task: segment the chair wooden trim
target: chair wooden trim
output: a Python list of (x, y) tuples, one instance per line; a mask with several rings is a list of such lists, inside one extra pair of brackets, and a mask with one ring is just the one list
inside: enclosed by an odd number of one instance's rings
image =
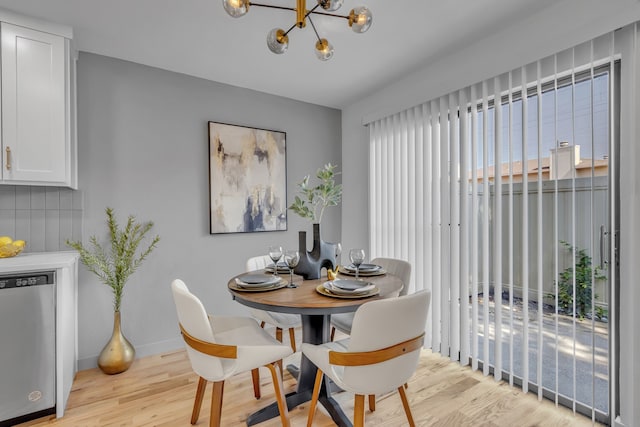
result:
[(419, 336), (383, 349), (365, 352), (345, 352), (329, 351), (329, 363), (333, 365), (346, 366), (362, 366), (380, 363), (409, 353), (422, 348), (425, 334), (424, 333)]
[[(179, 324), (183, 338), (188, 345), (195, 350), (211, 356), (232, 359), (237, 359), (237, 346), (233, 346), (213, 343), (201, 340), (192, 336)], [(280, 360), (265, 365), (270, 371), (272, 376), (276, 398), (281, 420), (283, 426), (289, 427), (290, 423), (286, 399), (282, 385), (282, 376), (280, 372), (282, 364)], [(225, 381), (214, 381), (212, 394), (210, 418), (210, 427), (221, 427), (221, 420), (224, 385)], [(207, 383), (206, 379), (199, 377), (199, 379), (191, 419), (191, 424), (195, 425), (198, 420)], [(252, 370), (252, 375), (254, 394), (256, 398), (260, 398), (259, 375), (258, 368)]]
[(183, 338), (188, 345), (197, 351), (211, 356), (224, 358), (235, 359), (237, 358), (237, 346), (226, 345), (207, 342), (199, 339), (192, 336), (185, 330), (181, 324), (179, 325)]
[[(363, 366), (380, 363), (412, 352), (422, 348), (424, 341), (425, 333), (416, 337), (389, 347), (377, 350), (364, 352), (345, 352), (329, 351), (329, 363), (333, 365), (346, 366)], [(317, 372), (308, 415), (307, 427), (311, 427), (324, 374), (320, 368)], [(364, 427), (364, 409), (365, 405), (364, 395), (356, 394), (354, 406), (354, 427)], [(411, 411), (404, 388), (405, 387), (401, 386), (397, 389), (400, 396), (410, 427), (416, 427)], [(375, 411), (375, 395), (368, 395), (369, 408), (372, 412)]]
[(295, 339), (295, 329), (293, 328), (289, 328), (289, 332), (290, 344), (292, 349), (294, 353), (297, 352), (296, 344)]
[[(288, 328), (288, 330), (290, 341), (290, 345), (294, 353), (297, 351), (295, 339), (295, 328), (291, 327), (293, 328)], [(283, 341), (283, 329), (279, 327), (276, 327), (276, 332), (275, 336), (276, 340), (282, 343)], [(260, 325), (261, 328), (265, 328), (266, 322), (262, 321)]]

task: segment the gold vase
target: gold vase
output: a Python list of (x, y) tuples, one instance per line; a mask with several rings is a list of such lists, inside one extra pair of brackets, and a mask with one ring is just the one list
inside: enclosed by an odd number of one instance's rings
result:
[(135, 350), (131, 343), (125, 338), (121, 331), (121, 322), (120, 311), (114, 312), (114, 323), (112, 336), (110, 340), (105, 346), (101, 352), (98, 359), (98, 366), (105, 374), (117, 374), (126, 371), (134, 361), (135, 355)]

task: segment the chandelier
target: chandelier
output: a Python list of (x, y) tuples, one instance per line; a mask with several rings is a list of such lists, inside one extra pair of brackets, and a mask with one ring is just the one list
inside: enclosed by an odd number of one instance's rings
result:
[[(365, 33), (372, 24), (372, 14), (364, 5), (353, 8), (348, 15), (342, 15), (331, 13), (339, 9), (344, 0), (317, 0), (317, 4), (310, 10), (306, 10), (306, 0), (296, 0), (296, 8), (257, 3), (246, 0), (223, 0), (224, 10), (232, 17), (237, 18), (246, 14), (251, 6), (288, 10), (296, 12), (296, 22), (286, 31), (280, 28), (274, 28), (267, 34), (267, 46), (273, 53), (282, 54), (287, 50), (289, 43), (288, 34), (296, 27), (305, 28), (307, 19), (312, 27), (316, 36), (315, 53), (318, 59), (325, 61), (333, 56), (334, 48), (326, 39), (320, 37), (312, 20), (312, 15), (322, 15), (346, 19), (352, 30), (357, 33)], [(320, 11), (316, 10), (321, 7)]]

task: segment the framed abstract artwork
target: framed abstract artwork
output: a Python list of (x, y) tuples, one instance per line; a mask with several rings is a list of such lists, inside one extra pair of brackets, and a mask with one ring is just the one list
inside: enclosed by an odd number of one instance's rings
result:
[(286, 133), (284, 132), (214, 122), (210, 121), (208, 125), (209, 148), (210, 226), (210, 234), (278, 231), (287, 229), (286, 168)]

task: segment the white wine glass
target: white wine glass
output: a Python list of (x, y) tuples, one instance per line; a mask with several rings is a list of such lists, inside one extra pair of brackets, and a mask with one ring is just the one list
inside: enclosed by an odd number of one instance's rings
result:
[(349, 257), (351, 262), (356, 268), (356, 279), (360, 278), (359, 277), (359, 268), (360, 266), (363, 262), (365, 258), (365, 251), (362, 249), (351, 249), (349, 253)]
[(287, 287), (292, 288), (296, 288), (299, 286), (293, 282), (293, 274), (294, 268), (298, 265), (300, 258), (298, 250), (287, 250), (284, 255), (284, 259), (286, 263), (289, 268), (290, 276), (290, 280)]
[(278, 268), (278, 262), (281, 258), (283, 254), (283, 251), (281, 246), (269, 246), (268, 251), (269, 256), (272, 260), (274, 263), (274, 276), (278, 276), (277, 272)]

